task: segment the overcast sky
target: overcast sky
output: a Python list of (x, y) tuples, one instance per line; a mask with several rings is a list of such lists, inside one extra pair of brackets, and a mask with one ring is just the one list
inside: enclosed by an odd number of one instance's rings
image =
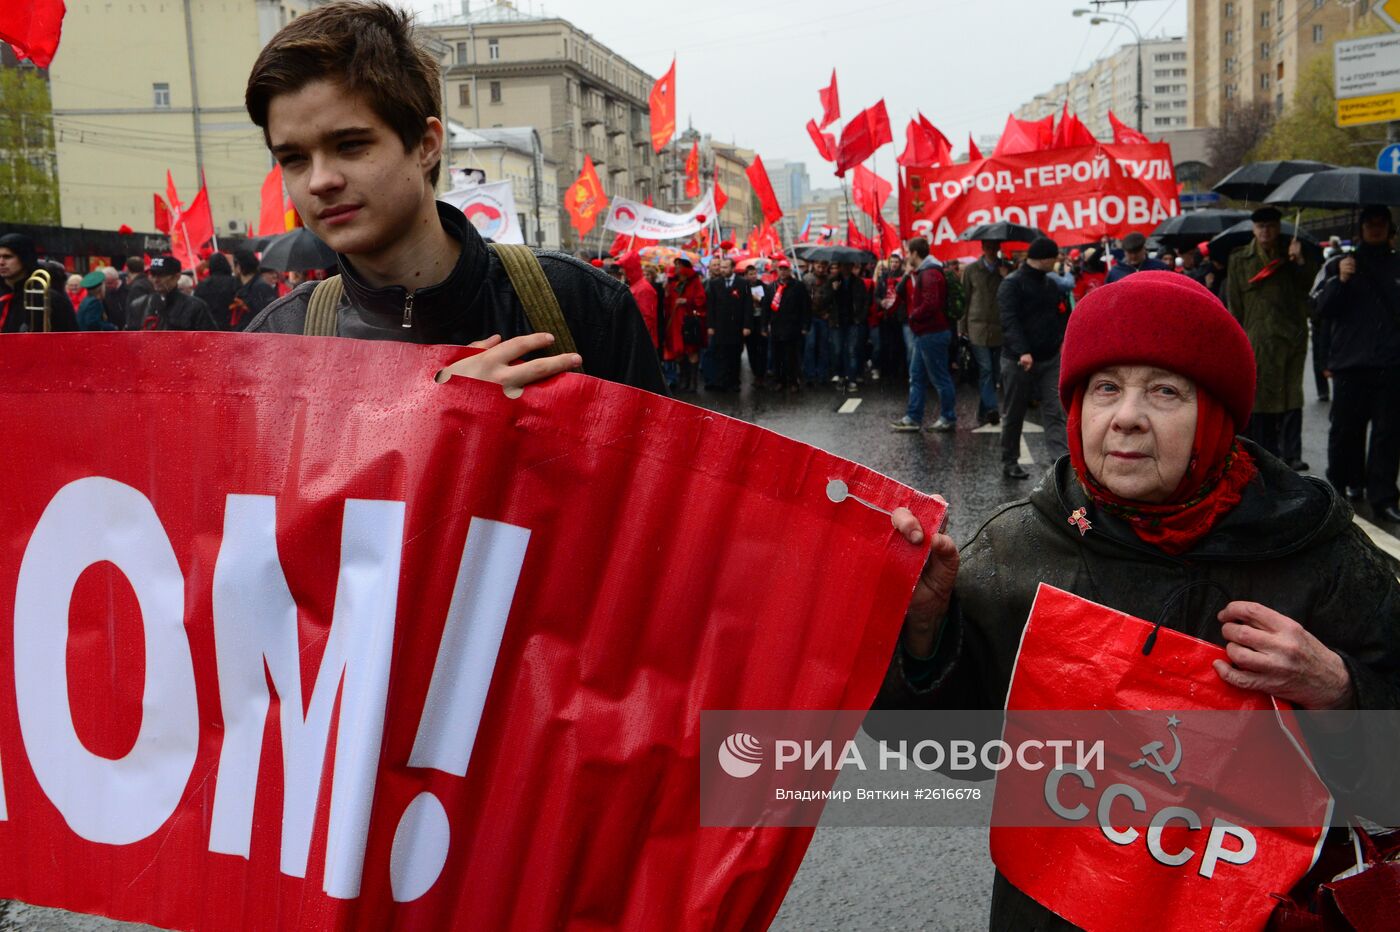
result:
[[(674, 53), (677, 65), (678, 123), (758, 151), (766, 161), (804, 159), (815, 188), (835, 184), (829, 165), (819, 158), (804, 129), (807, 119), (821, 116), (817, 92), (837, 70), (843, 121), (883, 96), (893, 125), (896, 147), (884, 146), (875, 156), (880, 173), (888, 175), (904, 142), (903, 128), (918, 108), (963, 151), (968, 135), (998, 134), (1010, 110), (1133, 38), (1130, 30), (1072, 17), (1074, 8), (1088, 6), (1087, 0), (704, 0), (698, 3), (663, 4), (648, 0), (517, 0), (517, 9), (565, 18), (655, 77), (666, 71)], [(1127, 11), (1144, 35), (1185, 35), (1188, 0), (1133, 0), (1108, 4), (1106, 10)], [(460, 11), (462, 0), (402, 0), (429, 19), (436, 13)], [(471, 0), (473, 10), (488, 5), (488, 0)]]

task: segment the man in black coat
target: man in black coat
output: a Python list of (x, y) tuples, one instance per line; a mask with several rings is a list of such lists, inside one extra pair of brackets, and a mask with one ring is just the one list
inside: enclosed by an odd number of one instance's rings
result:
[(149, 274), (157, 297), (154, 303), (158, 330), (193, 331), (216, 331), (221, 329), (208, 305), (199, 297), (185, 294), (179, 290), (181, 267), (179, 260), (172, 256), (165, 255), (152, 258)]
[(226, 257), (220, 253), (216, 253), (209, 257), (209, 276), (196, 285), (194, 295), (208, 305), (214, 319), (222, 330), (231, 330), (231, 306), (237, 294), (239, 283), (233, 276), (231, 265)]
[(144, 328), (148, 319), (152, 319), (153, 325), (156, 311), (162, 299), (156, 292), (148, 275), (142, 257), (131, 257), (125, 262), (128, 275), (126, 301), (123, 318), (123, 329), (130, 331), (140, 330)]
[(997, 295), (1003, 334), (1002, 365), (1006, 412), (1001, 431), (1003, 476), (1017, 480), (1029, 478), (1029, 473), (1019, 463), (1021, 436), (1025, 414), (1033, 394), (1040, 399), (1046, 447), (1052, 461), (1068, 453), (1065, 416), (1058, 394), (1060, 351), (1068, 318), (1062, 311), (1062, 296), (1058, 285), (1047, 276), (1058, 256), (1057, 244), (1043, 236), (1032, 243), (1022, 266), (1001, 282)]
[(231, 309), (230, 318), (231, 329), (238, 331), (244, 330), (263, 309), (277, 299), (277, 290), (259, 275), (259, 263), (253, 251), (244, 249), (233, 253), (234, 270), (239, 284)]
[(791, 265), (786, 259), (778, 262), (778, 280), (765, 290), (764, 313), (771, 335), (774, 376), (773, 386), (775, 390), (798, 391), (802, 381), (801, 360), (806, 335), (810, 326), (811, 301), (804, 283), (793, 276)]
[[(1333, 374), (1334, 390), (1330, 414), (1327, 476), (1334, 486), (1352, 498), (1369, 500), (1375, 516), (1389, 522), (1400, 522), (1400, 493), (1397, 489), (1397, 474), (1400, 470), (1400, 259), (1390, 245), (1396, 229), (1388, 207), (1371, 206), (1362, 211), (1360, 245), (1355, 253), (1330, 262), (1316, 297), (1318, 321), (1329, 326), (1331, 339), (1324, 367)], [(1368, 423), (1370, 427), (1369, 452), (1366, 441)]]
[(736, 392), (740, 389), (740, 359), (744, 339), (750, 335), (753, 300), (750, 290), (751, 286), (742, 276), (736, 273), (733, 260), (727, 257), (722, 260), (721, 274), (707, 283), (706, 307), (709, 342), (717, 362), (716, 386), (719, 391)]
[[(33, 240), (24, 234), (11, 233), (0, 236), (0, 332), (11, 333), (43, 329), (44, 325), (41, 313), (36, 315), (31, 328), (31, 316), (24, 306), (24, 284), (38, 267), (37, 248)], [(78, 331), (76, 313), (64, 289), (65, 281), (61, 275), (53, 275), (48, 289), (49, 329), (55, 331)]]

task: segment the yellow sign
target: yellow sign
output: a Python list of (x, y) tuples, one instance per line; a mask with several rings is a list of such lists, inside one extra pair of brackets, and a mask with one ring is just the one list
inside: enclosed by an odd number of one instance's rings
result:
[(1380, 18), (1393, 30), (1400, 31), (1400, 0), (1387, 0), (1376, 4), (1373, 11)]
[[(1363, 125), (1400, 120), (1400, 91), (1337, 100), (1337, 126), (1342, 127)], [(1395, 4), (1400, 4), (1400, 0), (1392, 0)]]

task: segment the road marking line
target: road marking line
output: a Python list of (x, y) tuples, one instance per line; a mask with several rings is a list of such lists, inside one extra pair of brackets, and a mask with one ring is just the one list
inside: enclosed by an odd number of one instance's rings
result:
[[(993, 434), (1000, 434), (1002, 431), (1001, 425), (986, 424), (969, 431), (974, 433)], [(1044, 428), (1030, 421), (1024, 421), (1022, 429), (1022, 433), (1044, 433)]]
[(855, 412), (862, 402), (861, 398), (849, 398), (843, 402), (837, 413), (842, 414), (851, 414)]
[(1374, 524), (1367, 521), (1359, 516), (1355, 516), (1354, 521), (1371, 539), (1378, 547), (1391, 556), (1400, 559), (1400, 540)]
[(1025, 437), (1023, 436), (1020, 442), (1020, 455), (1017, 462), (1021, 465), (1033, 465), (1035, 461), (1031, 456)]

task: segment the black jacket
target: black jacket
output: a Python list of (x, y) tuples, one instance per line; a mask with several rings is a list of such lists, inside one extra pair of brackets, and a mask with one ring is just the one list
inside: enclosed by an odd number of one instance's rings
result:
[(719, 346), (736, 345), (742, 342), (744, 328), (751, 328), (753, 323), (753, 300), (750, 290), (753, 286), (737, 271), (730, 280), (723, 277), (713, 278), (706, 283), (706, 298), (707, 328), (715, 331), (710, 344)]
[(240, 283), (232, 274), (218, 273), (211, 273), (206, 279), (196, 285), (194, 295), (207, 304), (215, 320), (223, 330), (232, 330), (230, 307), (238, 292)]
[(853, 274), (849, 277), (833, 276), (829, 281), (833, 289), (832, 302), (832, 326), (844, 327), (866, 323), (870, 304), (870, 291), (865, 282), (859, 275)]
[[(804, 284), (795, 277), (784, 284), (781, 280), (765, 287), (764, 312), (772, 338), (781, 341), (796, 341), (809, 329), (811, 308), (810, 297)], [(783, 295), (777, 307), (773, 308), (773, 301), (779, 286), (783, 286)]]
[(149, 277), (143, 274), (135, 277), (128, 283), (123, 328), (130, 331), (143, 330), (146, 318), (155, 315), (161, 303), (160, 296), (156, 293)]
[(118, 288), (108, 292), (103, 298), (107, 319), (111, 323), (119, 330), (124, 329), (127, 302), (130, 288), (127, 284), (123, 284)]
[[(337, 334), (345, 337), (418, 343), (464, 345), (498, 334), (507, 339), (533, 332), (504, 267), (459, 210), (440, 202), (436, 205), (443, 228), (463, 245), (453, 270), (444, 281), (414, 291), (409, 327), (403, 327), (408, 293), (401, 285), (374, 289), (357, 278), (348, 258), (337, 257), (346, 292), (338, 311)], [(582, 360), (585, 374), (664, 394), (665, 390), (656, 353), (628, 286), (572, 257), (554, 251), (537, 251), (543, 271), (560, 305)], [(308, 302), (316, 283), (309, 281), (267, 307), (247, 328), (248, 332), (302, 334)]]
[[(29, 330), (30, 314), (24, 309), (23, 278), (13, 291), (4, 280), (0, 278), (0, 315), (3, 319), (0, 332), (7, 333), (25, 332)], [(49, 288), (50, 326), (52, 332), (74, 332), (79, 330), (76, 313), (59, 279), (54, 279), (54, 284)], [(42, 321), (40, 320), (35, 330), (42, 330)], [(32, 273), (32, 269), (25, 272), (25, 279)]]
[(1024, 264), (1000, 283), (997, 295), (1003, 334), (1002, 352), (1005, 358), (1015, 360), (1028, 352), (1038, 363), (1058, 356), (1063, 340), (1068, 316), (1061, 312), (1062, 296), (1058, 286), (1046, 274)]
[(209, 306), (201, 299), (195, 296), (185, 294), (177, 288), (165, 295), (163, 306), (160, 302), (160, 295), (156, 296), (157, 315), (159, 319), (157, 329), (164, 331), (217, 331), (223, 329), (215, 318)]
[(236, 302), (242, 302), (231, 307), (238, 313), (238, 319), (232, 322), (232, 329), (239, 331), (245, 330), (256, 316), (277, 299), (277, 290), (256, 273), (247, 283), (240, 284), (235, 295)]
[(1319, 322), (1330, 326), (1330, 339), (1325, 366), (1332, 371), (1400, 366), (1400, 256), (1387, 248), (1363, 248), (1356, 251), (1357, 272), (1349, 281), (1343, 283), (1337, 273), (1338, 260), (1329, 263), (1316, 299)]

